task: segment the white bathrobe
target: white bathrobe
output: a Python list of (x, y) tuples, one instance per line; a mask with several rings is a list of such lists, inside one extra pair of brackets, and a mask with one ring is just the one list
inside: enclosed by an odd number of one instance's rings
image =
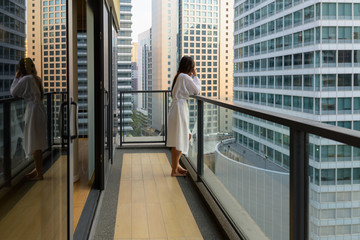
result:
[(176, 149), (184, 154), (188, 154), (189, 142), (189, 111), (188, 106), (186, 100), (190, 95), (196, 95), (200, 93), (201, 84), (198, 77), (191, 78), (189, 75), (181, 73), (178, 77), (172, 91), (172, 101), (168, 116), (168, 132), (167, 147), (176, 147)]
[(41, 99), (41, 93), (39, 88), (36, 83), (36, 81), (32, 75), (28, 75), (20, 78), (21, 79), (15, 78), (11, 86), (10, 93), (15, 97), (20, 97), (24, 98), (27, 104), (26, 108), (25, 117), (24, 140), (24, 149), (26, 154), (30, 155), (36, 150), (43, 150), (47, 148), (47, 138), (46, 134), (47, 126), (47, 122), (46, 111), (43, 103)]

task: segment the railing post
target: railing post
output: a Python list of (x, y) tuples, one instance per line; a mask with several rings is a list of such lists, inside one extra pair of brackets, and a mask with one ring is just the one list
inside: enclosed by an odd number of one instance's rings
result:
[(48, 94), (46, 95), (47, 99), (47, 133), (48, 143), (48, 147), (50, 150), (53, 144), (52, 141), (53, 141), (52, 134), (52, 101), (52, 94)]
[[(61, 144), (62, 148), (65, 148), (65, 140), (62, 136), (62, 132), (60, 132), (60, 128), (61, 130), (64, 126), (65, 128), (65, 119), (64, 114), (66, 113), (60, 112), (62, 113), (58, 113), (61, 114), (61, 122), (62, 126), (58, 125), (59, 133), (58, 131), (59, 135), (59, 136), (61, 140)], [(61, 96), (61, 102), (60, 106), (65, 100), (66, 102), (66, 97), (64, 93), (62, 93)], [(60, 107), (60, 111), (62, 111), (61, 109)], [(57, 105), (59, 105), (58, 102)]]
[(123, 109), (122, 102), (123, 104), (123, 100), (122, 98), (123, 94), (124, 93), (120, 92), (120, 110), (119, 108), (120, 116), (120, 146), (122, 146), (123, 138), (122, 140), (123, 135), (122, 120), (123, 115), (122, 113)]
[(308, 166), (309, 162), (308, 155), (309, 157), (308, 146), (308, 135), (306, 132), (297, 130), (291, 128), (290, 131), (290, 240), (303, 240), (308, 239), (309, 214), (309, 186), (308, 179), (309, 173)]
[(201, 181), (201, 177), (203, 176), (204, 172), (204, 151), (203, 147), (204, 139), (203, 128), (204, 130), (203, 121), (204, 123), (203, 118), (204, 118), (203, 113), (204, 115), (203, 106), (203, 101), (199, 100), (197, 100), (197, 135), (198, 141), (197, 170), (197, 181)]
[(10, 109), (11, 103), (9, 102), (5, 102), (4, 105), (4, 111), (3, 115), (4, 117), (3, 121), (4, 127), (3, 131), (4, 145), (4, 161), (3, 165), (4, 169), (4, 175), (5, 185), (10, 186), (11, 180), (11, 164), (12, 160), (11, 155), (11, 118), (11, 107)]
[(164, 112), (165, 120), (164, 124), (165, 128), (164, 127), (165, 143), (165, 147), (167, 144), (167, 121), (168, 115), (167, 117), (168, 112), (167, 114), (168, 108), (168, 93), (166, 92), (164, 92)]

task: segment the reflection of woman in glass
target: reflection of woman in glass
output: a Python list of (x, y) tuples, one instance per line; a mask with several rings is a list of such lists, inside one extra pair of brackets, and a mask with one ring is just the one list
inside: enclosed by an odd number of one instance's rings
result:
[(19, 61), (15, 78), (11, 86), (10, 92), (13, 96), (24, 98), (27, 104), (25, 115), (24, 144), (25, 153), (28, 155), (32, 154), (34, 159), (35, 167), (31, 172), (27, 174), (27, 177), (32, 180), (43, 180), (43, 167), (42, 150), (47, 148), (46, 133), (46, 127), (47, 119), (44, 105), (42, 101), (44, 94), (41, 79), (37, 76), (37, 72), (33, 61), (29, 58), (24, 58)]
[(182, 153), (187, 154), (189, 146), (189, 140), (191, 136), (189, 128), (189, 113), (188, 106), (185, 99), (191, 95), (199, 94), (201, 85), (197, 75), (194, 62), (192, 58), (185, 55), (180, 61), (178, 70), (172, 84), (172, 88), (171, 92), (172, 96), (172, 103), (169, 111), (168, 120), (168, 135), (167, 146), (172, 147), (171, 155), (172, 161), (172, 169), (171, 176), (175, 177), (180, 176), (186, 176), (187, 171), (180, 166), (179, 161)]

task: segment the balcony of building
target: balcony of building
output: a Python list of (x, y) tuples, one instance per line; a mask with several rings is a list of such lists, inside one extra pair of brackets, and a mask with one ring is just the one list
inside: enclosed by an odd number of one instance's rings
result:
[[(79, 179), (72, 186), (72, 205), (68, 205), (68, 184), (69, 166), (66, 130), (68, 123), (63, 102), (67, 93), (47, 93), (44, 98), (48, 119), (48, 148), (44, 152), (45, 179), (41, 181), (28, 181), (24, 175), (33, 168), (33, 161), (24, 155), (22, 148), (25, 107), (25, 100), (17, 99), (0, 100), (2, 146), (0, 224), (2, 239), (65, 239), (67, 232), (67, 218), (72, 217), (74, 239), (311, 239), (317, 234), (310, 227), (315, 219), (311, 211), (316, 203), (317, 188), (326, 188), (327, 183), (338, 182), (339, 191), (357, 193), (356, 184), (359, 180), (359, 169), (348, 159), (359, 159), (360, 137), (356, 131), (269, 111), (245, 107), (228, 102), (199, 96), (190, 97), (196, 102), (196, 124), (192, 132), (189, 153), (181, 157), (181, 164), (190, 171), (185, 178), (174, 178), (170, 176), (171, 152), (166, 146), (167, 136), (167, 114), (171, 100), (168, 91), (120, 91), (120, 134), (114, 137), (114, 155), (108, 164), (104, 190), (96, 190), (88, 176), (90, 165), (86, 165), (88, 138), (78, 139), (80, 157), (78, 161)], [(331, 165), (317, 174), (312, 166), (318, 164), (318, 150), (316, 146), (324, 142), (340, 146), (335, 157), (353, 170), (348, 173), (338, 171), (333, 175), (325, 170), (331, 170)], [(225, 109), (232, 112), (234, 128), (229, 132), (215, 133), (207, 130), (214, 127), (208, 123), (218, 122), (219, 113)], [(144, 104), (149, 97), (161, 104), (152, 105), (152, 111), (156, 113), (157, 121), (148, 115), (148, 107)], [(261, 140), (272, 141), (274, 150), (261, 148)], [(131, 131), (126, 130), (125, 118), (129, 118), (125, 111), (131, 111)], [(131, 96), (131, 109), (124, 108), (127, 104), (121, 100), (124, 95)], [(245, 138), (247, 132), (257, 135), (258, 143)], [(244, 126), (244, 119), (251, 119), (251, 125)], [(346, 152), (340, 152), (341, 148), (350, 149), (350, 158)], [(344, 200), (341, 204), (351, 204), (351, 200)], [(352, 221), (354, 217), (350, 216), (343, 221)], [(344, 225), (336, 222), (334, 228)], [(281, 137), (274, 132), (283, 132)], [(69, 214), (68, 206), (73, 206)]]

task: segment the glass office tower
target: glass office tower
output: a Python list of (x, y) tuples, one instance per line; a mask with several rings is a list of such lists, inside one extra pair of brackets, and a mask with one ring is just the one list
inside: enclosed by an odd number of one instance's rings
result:
[[(131, 4), (131, 0), (120, 0), (120, 30), (118, 34), (118, 43), (117, 41), (118, 55), (117, 59), (118, 63), (117, 86), (118, 92), (131, 90), (131, 58), (132, 40), (131, 35), (132, 31), (131, 28), (132, 24), (131, 17), (132, 17), (131, 10), (132, 6)], [(131, 108), (132, 102), (132, 98), (130, 94), (125, 94), (123, 99), (124, 103), (124, 109), (123, 113), (125, 117), (124, 118), (124, 129), (123, 127), (124, 134), (131, 134), (132, 129), (131, 124), (132, 120), (131, 118), (132, 112)], [(118, 131), (120, 131), (120, 117), (118, 121), (119, 124)], [(120, 101), (118, 101), (118, 108), (120, 108)], [(119, 92), (118, 94), (118, 98), (120, 97)]]
[[(360, 93), (359, 89), (360, 63), (360, 3), (346, 1), (253, 0), (239, 1), (235, 2), (234, 91), (234, 101), (243, 105), (319, 121), (351, 129), (360, 130)], [(360, 231), (358, 202), (360, 175), (359, 161), (360, 155), (359, 149), (339, 144), (335, 142), (310, 136), (309, 140), (310, 186), (310, 239), (326, 239), (330, 236), (359, 238)], [(281, 127), (252, 119), (245, 115), (235, 114), (233, 130), (237, 143), (264, 157), (285, 169), (289, 169), (289, 137)]]
[[(208, 1), (200, 0), (196, 1), (184, 0), (179, 3), (179, 57), (186, 55), (193, 57), (198, 71), (198, 75), (201, 81), (201, 95), (217, 99), (230, 100), (232, 96), (228, 92), (229, 87), (232, 88), (232, 78), (231, 74), (232, 66), (230, 67), (233, 58), (231, 46), (233, 37), (228, 35), (230, 30), (231, 35), (233, 24), (230, 18), (232, 11), (228, 9), (233, 7), (233, 1), (222, 1), (214, 0)], [(220, 125), (222, 125), (221, 130), (230, 130), (231, 122), (231, 117), (228, 112), (224, 112), (221, 117), (216, 106), (207, 105), (205, 110), (209, 116), (205, 119), (207, 128), (206, 134), (217, 134), (220, 130)], [(194, 126), (196, 118), (196, 106), (193, 99), (189, 100), (190, 116), (190, 129), (192, 130)], [(222, 70), (219, 69), (222, 63)]]
[(25, 51), (25, 37), (26, 39), (25, 28), (26, 24), (25, 17), (26, 6), (25, 5), (25, 1), (10, 2), (6, 1), (2, 1), (0, 4), (1, 11), (0, 16), (0, 62), (0, 98), (9, 97), (10, 93), (10, 87), (15, 75), (16, 69), (16, 65), (20, 58), (24, 57)]
[(78, 117), (79, 121), (78, 123), (79, 131), (79, 135), (85, 137), (88, 135), (88, 106), (87, 102), (88, 94), (88, 87), (87, 64), (87, 36), (86, 32), (78, 32), (77, 37), (78, 62)]

